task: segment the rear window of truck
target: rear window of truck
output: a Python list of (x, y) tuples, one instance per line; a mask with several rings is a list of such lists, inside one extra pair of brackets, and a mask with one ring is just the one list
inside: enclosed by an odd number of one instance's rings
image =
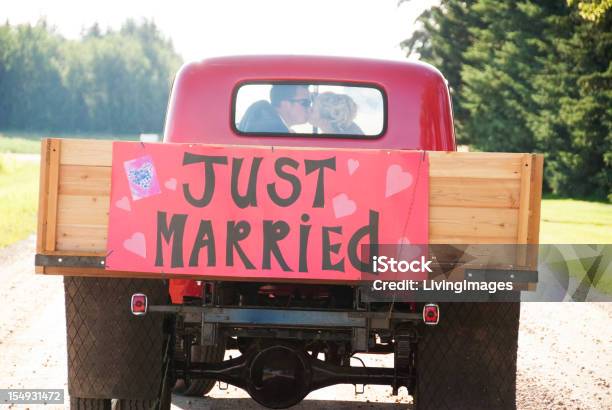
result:
[(383, 135), (386, 127), (386, 98), (384, 92), (377, 87), (371, 86), (340, 84), (269, 82), (243, 83), (234, 92), (232, 115), (232, 125), (237, 133), (244, 135), (281, 135), (294, 134), (302, 136), (364, 138), (375, 138)]

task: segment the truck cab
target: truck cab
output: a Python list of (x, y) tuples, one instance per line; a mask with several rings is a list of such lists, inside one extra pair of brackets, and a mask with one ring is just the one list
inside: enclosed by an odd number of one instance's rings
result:
[[(447, 82), (439, 71), (427, 64), (416, 62), (400, 62), (353, 58), (301, 56), (237, 56), (210, 59), (185, 65), (179, 72), (174, 83), (166, 117), (164, 141), (174, 143), (193, 143), (320, 148), (380, 149), (446, 151), (456, 151), (451, 105)], [(308, 91), (309, 107), (294, 105), (294, 109), (306, 111), (305, 117), (288, 132), (275, 130), (273, 126), (249, 130), (244, 118), (249, 107), (257, 103), (270, 103), (270, 91), (273, 86), (281, 86), (303, 85)], [(308, 121), (318, 109), (317, 99), (319, 95), (347, 96), (357, 100), (353, 122), (363, 129), (359, 134), (325, 132)], [(199, 297), (203, 291), (201, 282), (186, 280), (172, 280), (170, 287), (173, 302), (181, 303), (184, 296)], [(344, 109), (340, 101), (335, 109)]]

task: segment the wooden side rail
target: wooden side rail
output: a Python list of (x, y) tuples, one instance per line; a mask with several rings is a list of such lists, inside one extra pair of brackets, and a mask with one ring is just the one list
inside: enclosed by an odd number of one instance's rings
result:
[[(430, 170), (429, 202), (430, 210), (429, 231), (431, 244), (538, 244), (543, 156), (538, 154), (461, 152), (429, 152)], [(106, 247), (111, 178), (112, 140), (42, 139), (38, 223), (37, 254), (104, 257), (106, 253)], [(37, 271), (43, 273), (57, 273), (62, 269), (66, 274), (73, 269), (39, 266)], [(100, 268), (88, 268), (89, 274), (109, 276), (110, 272), (106, 272)], [(532, 266), (538, 256), (525, 255), (527, 264)]]

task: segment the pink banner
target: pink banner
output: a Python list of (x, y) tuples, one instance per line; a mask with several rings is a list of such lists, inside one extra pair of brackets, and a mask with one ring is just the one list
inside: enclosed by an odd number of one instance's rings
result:
[(371, 260), (361, 249), (365, 244), (426, 244), (428, 240), (428, 162), (425, 153), (410, 151), (291, 149), (126, 142), (115, 142), (113, 146), (112, 183), (106, 265), (107, 270), (168, 273), (220, 277), (358, 281)]

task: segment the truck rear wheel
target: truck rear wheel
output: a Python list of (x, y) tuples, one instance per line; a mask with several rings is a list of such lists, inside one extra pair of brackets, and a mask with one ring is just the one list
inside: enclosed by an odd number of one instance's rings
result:
[(88, 398), (70, 397), (70, 410), (111, 410), (111, 400), (107, 399), (94, 399)]
[(481, 303), (454, 303), (440, 304), (440, 324), (425, 328), (419, 341), (416, 360), (417, 378), (415, 397), (415, 406), (416, 410), (443, 409), (516, 409), (516, 367), (520, 310), (520, 302), (485, 302)]
[(133, 400), (121, 399), (117, 401), (114, 410), (147, 410), (154, 409), (156, 404), (156, 400)]
[[(184, 379), (178, 379), (173, 389), (173, 393), (185, 396), (196, 397), (201, 397), (209, 393), (215, 385), (215, 380), (203, 379), (190, 380), (188, 385)], [(225, 352), (225, 347), (221, 345), (219, 346), (194, 346), (195, 349), (192, 349), (192, 362), (198, 362), (213, 363), (220, 362), (223, 360)]]

